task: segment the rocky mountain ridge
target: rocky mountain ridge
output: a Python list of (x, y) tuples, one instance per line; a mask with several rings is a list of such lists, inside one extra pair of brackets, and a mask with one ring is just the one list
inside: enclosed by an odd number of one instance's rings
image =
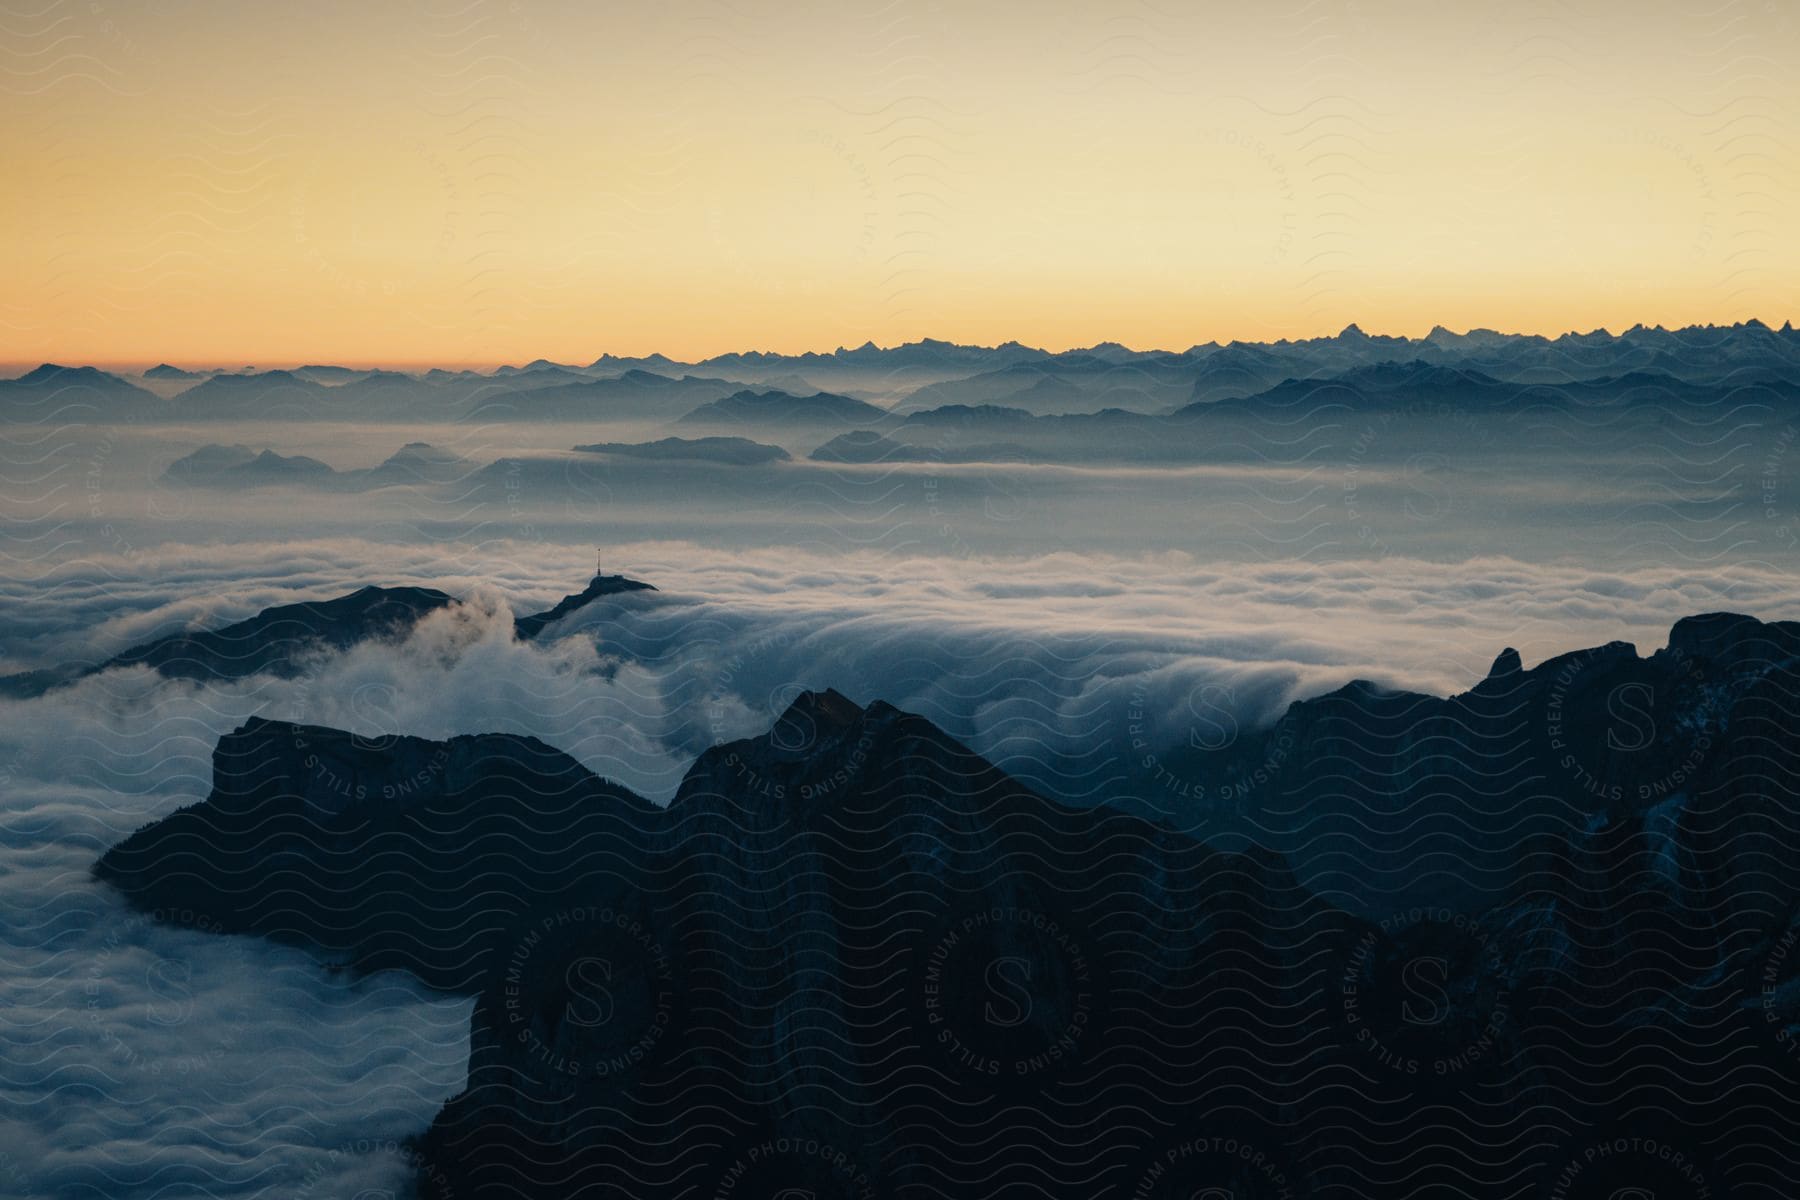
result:
[[(1509, 650), (1468, 694), (1436, 699), (1356, 684), (1296, 705), (1262, 737), (1293, 739), (1294, 794), (1319, 804), (1323, 830), (1339, 793), (1418, 803), (1514, 805), (1506, 785), (1574, 757), (1572, 811), (1515, 844), (1504, 887), (1367, 916), (1310, 887), (1271, 849), (1225, 854), (1160, 823), (1107, 808), (1074, 809), (1036, 795), (920, 717), (826, 691), (801, 694), (768, 732), (702, 753), (667, 810), (648, 805), (538, 742), (501, 736), (359, 745), (351, 735), (257, 721), (221, 742), (212, 798), (135, 834), (96, 868), (137, 903), (241, 914), (228, 925), (319, 944), (364, 969), (398, 965), (475, 995), (469, 1078), (420, 1143), (431, 1195), (540, 1194), (629, 1177), (636, 1195), (997, 1193), (1075, 1179), (1079, 1195), (1327, 1195), (1344, 1187), (1485, 1195), (1612, 1195), (1637, 1187), (1701, 1196), (1780, 1187), (1800, 1067), (1787, 1048), (1800, 1024), (1800, 880), (1787, 868), (1800, 843), (1800, 742), (1793, 722), (1799, 626), (1718, 613), (1678, 622), (1666, 648), (1644, 659), (1620, 642), (1527, 667)], [(1623, 734), (1640, 715), (1671, 730), (1648, 759)], [(1255, 1154), (1195, 1151), (1196, 1130)], [(1489, 848), (1464, 842), (1465, 873), (1481, 876)], [(1367, 886), (1385, 887), (1379, 830)], [(1267, 762), (1268, 744), (1245, 744), (1240, 762)], [(1750, 1126), (1788, 1132), (1756, 1140), (1731, 1136)]]

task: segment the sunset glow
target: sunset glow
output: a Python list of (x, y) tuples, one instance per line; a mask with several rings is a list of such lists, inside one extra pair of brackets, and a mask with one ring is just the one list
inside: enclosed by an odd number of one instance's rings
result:
[(1108, 338), (1142, 348), (1333, 333), (1345, 325), (1418, 336), (1435, 324), (1539, 332), (1762, 319), (1775, 326), (1795, 314), (1800, 265), (1795, 110), (1800, 22), (1789, 5), (1566, 7), (1312, 4), (1248, 8), (1014, 3), (926, 10), (880, 4), (603, 6), (531, 2), (468, 6), (213, 4), (173, 22), (160, 5), (84, 5), (7, 18), (0, 228), (0, 361), (197, 364), (586, 362), (604, 351), (689, 357), (749, 348), (790, 352), (925, 338), (1066, 348)]

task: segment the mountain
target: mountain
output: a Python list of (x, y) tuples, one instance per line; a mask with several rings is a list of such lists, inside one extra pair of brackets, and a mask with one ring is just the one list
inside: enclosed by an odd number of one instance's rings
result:
[(548, 373), (558, 375), (578, 375), (582, 373), (580, 368), (571, 365), (559, 364), (540, 357), (522, 367), (503, 365), (496, 368), (493, 373), (497, 377)]
[(809, 396), (797, 396), (774, 390), (760, 392), (744, 389), (691, 410), (679, 419), (679, 424), (721, 427), (777, 428), (862, 425), (887, 420), (887, 410), (845, 396), (822, 392)]
[(364, 486), (375, 487), (441, 484), (462, 478), (475, 469), (475, 465), (464, 457), (424, 442), (412, 442), (404, 445), (380, 464), (360, 476)]
[(372, 374), (393, 374), (388, 372), (370, 372), (334, 365), (324, 365), (314, 364), (293, 368), (291, 373), (300, 378), (327, 385), (338, 385), (365, 378)]
[(957, 462), (1031, 462), (1082, 465), (1116, 462), (1177, 465), (1219, 455), (1221, 441), (1198, 432), (1190, 423), (1118, 409), (1038, 417), (1023, 410), (997, 405), (948, 405), (911, 414), (887, 436), (909, 447), (904, 456), (926, 461)]
[(1502, 380), (1478, 370), (1415, 359), (1410, 361), (1385, 361), (1322, 377), (1291, 378), (1258, 393), (1217, 400), (1198, 400), (1173, 412), (1171, 419), (1176, 421), (1260, 412), (1284, 415), (1286, 419), (1327, 408), (1422, 417), (1555, 409), (1571, 410), (1617, 408), (1639, 417), (1671, 408), (1764, 403), (1788, 409), (1800, 403), (1800, 385), (1788, 380), (1745, 380), (1729, 385), (1696, 383), (1657, 371), (1641, 371), (1548, 383)]
[[(692, 406), (730, 395), (739, 385), (726, 380), (684, 375), (677, 379), (641, 370), (629, 370), (617, 377), (520, 388), (485, 399), (476, 411), (483, 420), (668, 420)], [(544, 372), (535, 372), (514, 379), (542, 379)]]
[(761, 389), (782, 386), (776, 381), (797, 376), (827, 390), (856, 391), (878, 396), (900, 396), (928, 384), (1047, 357), (1048, 352), (1011, 342), (992, 347), (962, 345), (930, 338), (884, 349), (871, 342), (852, 348), (841, 347), (830, 353), (775, 354), (764, 352), (727, 353), (704, 360), (695, 367), (707, 373), (757, 385)]
[(243, 445), (208, 444), (172, 463), (164, 472), (163, 479), (169, 482), (197, 486), (224, 487), (250, 487), (299, 483), (317, 483), (336, 478), (337, 474), (328, 464), (306, 456), (284, 456), (266, 448), (259, 453)]
[(665, 376), (674, 376), (683, 373), (683, 369), (694, 365), (679, 362), (659, 353), (641, 357), (620, 357), (608, 353), (602, 355), (587, 367), (588, 372), (596, 374), (621, 375), (636, 369)]
[[(143, 376), (166, 391), (187, 380), (201, 381), (168, 404), (145, 403), (152, 394), (95, 368), (46, 365), (17, 380), (0, 381), (0, 413), (13, 420), (93, 420), (238, 418), (370, 420), (449, 416), (501, 420), (668, 419), (744, 390), (875, 398), (904, 413), (951, 405), (1000, 404), (1047, 416), (1115, 410), (1165, 414), (1188, 404), (1256, 396), (1285, 384), (1338, 379), (1368, 366), (1420, 364), (1523, 388), (1570, 388), (1590, 380), (1659, 375), (1721, 395), (1747, 385), (1791, 386), (1800, 375), (1800, 331), (1752, 320), (1729, 326), (1635, 326), (1617, 335), (1600, 329), (1548, 337), (1477, 329), (1458, 334), (1438, 325), (1422, 338), (1369, 334), (1353, 324), (1333, 336), (1260, 342), (1205, 342), (1181, 351), (1136, 350), (1111, 342), (1057, 354), (1011, 342), (992, 347), (966, 346), (931, 339), (885, 348), (870, 344), (823, 353), (730, 352), (690, 364), (655, 354), (638, 357), (603, 355), (585, 368), (541, 360), (492, 372), (433, 369), (417, 375), (312, 364), (287, 371), (199, 374), (161, 365)], [(54, 391), (61, 406), (40, 409), (39, 402)], [(1524, 404), (1542, 398), (1519, 392)]]
[(371, 639), (402, 636), (423, 616), (452, 602), (451, 596), (431, 588), (369, 586), (339, 598), (268, 607), (250, 618), (214, 630), (176, 633), (134, 646), (95, 665), (66, 667), (0, 677), (0, 695), (31, 696), (108, 669), (131, 666), (148, 666), (166, 677), (200, 680), (234, 680), (265, 672), (289, 678), (300, 673), (311, 656)]
[(0, 419), (8, 423), (52, 424), (98, 421), (133, 421), (158, 419), (168, 404), (153, 393), (105, 371), (85, 366), (69, 367), (46, 363), (14, 379), (0, 381)]
[[(95, 872), (142, 909), (219, 913), (221, 927), (319, 946), (357, 970), (398, 967), (451, 990), (475, 990), (468, 1088), (447, 1103), (420, 1148), (435, 1194), (568, 1191), (571, 1179), (633, 1178), (633, 1195), (713, 1194), (718, 1180), (744, 1168), (743, 1194), (867, 1177), (857, 1194), (889, 1194), (908, 1170), (951, 1179), (1092, 1168), (1096, 1149), (1044, 1128), (1039, 1098), (1047, 1088), (1072, 1097), (1064, 1117), (1087, 1124), (1115, 1170), (1133, 1153), (1111, 1130), (1134, 1117), (1119, 1095), (1202, 1095), (1201, 1063), (1240, 1072), (1327, 974), (1311, 943), (1362, 928), (1299, 892), (1276, 863), (1212, 851), (1121, 813), (1060, 807), (1029, 792), (922, 718), (826, 692), (801, 694), (768, 734), (703, 754), (667, 810), (654, 808), (533, 740), (491, 735), (435, 743), (253, 721), (220, 741), (209, 798), (137, 832), (102, 858)], [(1238, 1011), (1198, 1031), (1129, 1015), (1147, 995), (1204, 1012), (1230, 1002)], [(985, 1032), (983, 968), (1033, 1011), (997, 1033)], [(759, 1160), (752, 1147), (773, 1136), (828, 1146)], [(1318, 1073), (1310, 1061), (1293, 1067), (1295, 1082)]]
[(544, 901), (580, 884), (601, 895), (622, 869), (633, 879), (631, 846), (646, 847), (645, 832), (661, 825), (661, 811), (622, 788), (598, 779), (572, 759), (532, 738), (494, 734), (431, 742), (412, 737), (368, 736), (253, 717), (217, 744), (210, 796), (132, 834), (101, 857), (94, 872), (141, 908), (217, 912), (221, 928), (327, 948), (355, 972), (400, 968), (445, 991), (471, 991), (482, 981), (500, 932)]
[(785, 369), (802, 370), (834, 365), (849, 365), (895, 369), (926, 366), (942, 368), (986, 365), (997, 361), (1017, 361), (1046, 357), (1046, 352), (1010, 342), (990, 348), (927, 338), (887, 348), (879, 347), (871, 341), (853, 348), (840, 347), (829, 353), (807, 352), (795, 355), (787, 355), (758, 352), (724, 354), (705, 360), (703, 365), (740, 366), (751, 364), (762, 366), (777, 365)]
[(1163, 766), (1176, 777), (1203, 780), (1210, 795), (1237, 796), (1260, 841), (1283, 852), (1309, 887), (1377, 915), (1420, 904), (1471, 909), (1532, 893), (1574, 914), (1639, 882), (1612, 872), (1637, 870), (1640, 852), (1666, 856), (1665, 889), (1720, 920), (1723, 912), (1768, 906), (1800, 883), (1766, 877), (1758, 856), (1732, 853), (1732, 867), (1709, 861), (1718, 832), (1736, 822), (1745, 831), (1786, 819), (1791, 748), (1769, 742), (1795, 722), (1789, 697), (1800, 680), (1800, 624), (1719, 613), (1686, 618), (1672, 626), (1666, 646), (1644, 657), (1623, 641), (1564, 654), (1525, 670), (1512, 649), (1500, 655), (1489, 675), (1467, 692), (1445, 698), (1385, 689), (1364, 681), (1292, 705), (1277, 722), (1214, 751), (1203, 742)]
[[(366, 640), (404, 637), (424, 615), (455, 602), (455, 598), (439, 590), (414, 586), (384, 587), (371, 585), (337, 598), (269, 607), (249, 618), (214, 630), (172, 634), (135, 646), (97, 664), (68, 666), (0, 676), (0, 696), (27, 697), (115, 667), (143, 665), (169, 677), (202, 680), (231, 680), (267, 673), (290, 678), (303, 672), (310, 658), (326, 650), (342, 650)], [(553, 609), (515, 619), (516, 635), (524, 641), (535, 637), (554, 621), (604, 596), (655, 589), (652, 585), (618, 575), (595, 575), (583, 591), (564, 597)], [(230, 456), (249, 453), (244, 447), (209, 447)]]
[(655, 586), (620, 575), (596, 574), (583, 591), (566, 596), (551, 609), (515, 619), (515, 634), (521, 640), (531, 640), (556, 621), (602, 597), (641, 591), (656, 591)]
[(908, 396), (899, 407), (908, 412), (953, 405), (994, 405), (1023, 409), (1035, 415), (1095, 412), (1107, 407), (1144, 412), (1164, 412), (1192, 396), (1196, 364), (1186, 356), (1159, 353), (1139, 354), (1116, 347), (1103, 353), (1072, 352), (922, 388)]
[(1176, 410), (1172, 415), (1176, 420), (1258, 409), (1300, 409), (1311, 411), (1326, 406), (1346, 407), (1359, 412), (1436, 405), (1449, 412), (1495, 408), (1507, 402), (1529, 400), (1526, 389), (1499, 381), (1482, 373), (1437, 365), (1416, 359), (1409, 362), (1379, 362), (1322, 378), (1289, 378), (1271, 388), (1248, 396), (1211, 401), (1200, 400)]
[(166, 481), (181, 483), (208, 482), (223, 473), (250, 463), (257, 457), (257, 452), (242, 444), (229, 445), (210, 443), (172, 462), (162, 475)]
[(780, 447), (737, 437), (704, 437), (695, 439), (670, 437), (644, 443), (599, 443), (574, 446), (575, 451), (654, 461), (686, 461), (707, 462), (723, 465), (758, 465), (789, 460), (791, 456)]
[[(634, 1196), (1024, 1192), (1091, 1195), (1328, 1196), (1350, 1169), (1362, 1194), (1581, 1195), (1782, 1193), (1800, 1066), (1784, 1040), (1800, 1026), (1800, 878), (1793, 877), (1800, 756), (1793, 706), (1800, 628), (1717, 613), (1680, 622), (1651, 660), (1615, 644), (1526, 668), (1509, 650), (1470, 695), (1436, 700), (1356, 685), (1290, 709), (1294, 770), (1315, 790), (1395, 784), (1414, 796), (1488, 774), (1484, 804), (1498, 818), (1514, 803), (1500, 737), (1568, 756), (1595, 782), (1495, 901), (1358, 916), (1302, 885), (1277, 853), (1218, 851), (1167, 826), (1106, 807), (1070, 808), (1035, 794), (919, 716), (827, 691), (801, 693), (767, 733), (702, 753), (667, 809), (656, 809), (538, 742), (496, 734), (427, 743), (254, 721), (220, 741), (210, 797), (132, 835), (95, 868), (132, 901), (324, 948), (360, 971), (390, 965), (475, 996), (468, 1079), (417, 1146), (425, 1195), (562, 1194), (627, 1178)], [(1627, 740), (1616, 714), (1648, 717), (1673, 740)], [(1449, 856), (1480, 874), (1468, 837)]]
[(361, 491), (390, 486), (430, 486), (462, 479), (477, 468), (466, 459), (423, 442), (408, 443), (374, 468), (339, 471), (318, 460), (305, 456), (285, 456), (264, 448), (260, 453), (240, 444), (208, 444), (173, 462), (161, 478), (175, 484), (223, 488), (254, 488), (268, 486), (299, 485), (339, 491)]
[(841, 435), (815, 449), (808, 457), (814, 461), (849, 463), (913, 462), (964, 463), (984, 462), (1005, 463), (1044, 461), (1049, 457), (1035, 448), (1019, 442), (973, 442), (965, 444), (934, 444), (929, 438), (918, 441), (907, 440), (908, 431), (904, 426), (892, 437), (860, 430)]
[(168, 406), (171, 416), (192, 420), (229, 419), (269, 419), (312, 420), (328, 414), (331, 408), (330, 399), (334, 390), (288, 371), (276, 370), (247, 374), (217, 374), (176, 395)]
[(835, 437), (813, 450), (808, 457), (814, 461), (848, 463), (875, 463), (887, 461), (923, 461), (928, 451), (912, 443), (894, 439), (869, 430), (854, 430)]
[(98, 670), (137, 665), (148, 666), (169, 677), (201, 680), (241, 678), (266, 672), (288, 677), (299, 673), (307, 657), (327, 649), (342, 649), (368, 639), (403, 635), (421, 617), (452, 602), (448, 594), (430, 588), (368, 586), (339, 598), (270, 607), (249, 618), (215, 630), (174, 634), (130, 648), (101, 664)]

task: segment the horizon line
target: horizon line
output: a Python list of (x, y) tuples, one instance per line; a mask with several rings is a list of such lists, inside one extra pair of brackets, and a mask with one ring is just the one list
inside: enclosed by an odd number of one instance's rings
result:
[(888, 352), (928, 344), (963, 350), (996, 351), (1011, 347), (1057, 356), (1113, 347), (1134, 354), (1185, 354), (1201, 348), (1237, 345), (1279, 346), (1340, 339), (1353, 332), (1372, 340), (1423, 342), (1440, 331), (1455, 338), (1481, 334), (1513, 339), (1537, 338), (1552, 342), (1572, 337), (1621, 337), (1638, 330), (1677, 333), (1692, 330), (1724, 330), (1757, 327), (1774, 332), (1795, 332), (1793, 318), (1784, 318), (1779, 326), (1754, 316), (1727, 323), (1697, 323), (1673, 326), (1638, 321), (1616, 333), (1604, 325), (1587, 330), (1569, 329), (1554, 333), (1501, 330), (1487, 326), (1472, 326), (1459, 332), (1437, 323), (1423, 334), (1370, 333), (1354, 320), (1335, 333), (1268, 339), (1235, 338), (1191, 343), (1187, 348), (1135, 347), (1111, 338), (1055, 350), (1014, 338), (994, 343), (960, 342), (928, 336), (881, 346), (872, 337), (856, 345), (841, 345), (829, 350), (782, 351), (755, 349), (727, 350), (696, 358), (679, 358), (656, 351), (633, 354), (605, 350), (584, 362), (577, 360), (558, 361), (542, 355), (525, 361), (432, 359), (350, 360), (318, 355), (278, 360), (200, 359), (48, 359), (14, 358), (0, 360), (0, 372), (29, 372), (45, 366), (84, 367), (139, 373), (160, 366), (218, 373), (264, 372), (329, 366), (362, 371), (423, 369), (496, 370), (510, 366), (520, 370), (534, 363), (587, 369), (609, 358), (625, 361), (661, 359), (677, 365), (696, 366), (729, 357), (826, 358), (863, 351)]

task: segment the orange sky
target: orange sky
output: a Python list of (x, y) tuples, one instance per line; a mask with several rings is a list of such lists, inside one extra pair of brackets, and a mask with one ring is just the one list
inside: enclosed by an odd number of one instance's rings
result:
[(587, 361), (604, 351), (698, 357), (730, 349), (804, 350), (932, 336), (962, 341), (1164, 346), (1333, 332), (1353, 320), (1371, 331), (1422, 334), (1434, 323), (1539, 331), (1800, 317), (1800, 16), (1791, 4), (1474, 6), (1324, 2), (1265, 5), (798, 3), (615, 6), (518, 0), (441, 7), (327, 3), (125, 4), (107, 0), (9, 18), (1, 29), (0, 360), (218, 364)]

